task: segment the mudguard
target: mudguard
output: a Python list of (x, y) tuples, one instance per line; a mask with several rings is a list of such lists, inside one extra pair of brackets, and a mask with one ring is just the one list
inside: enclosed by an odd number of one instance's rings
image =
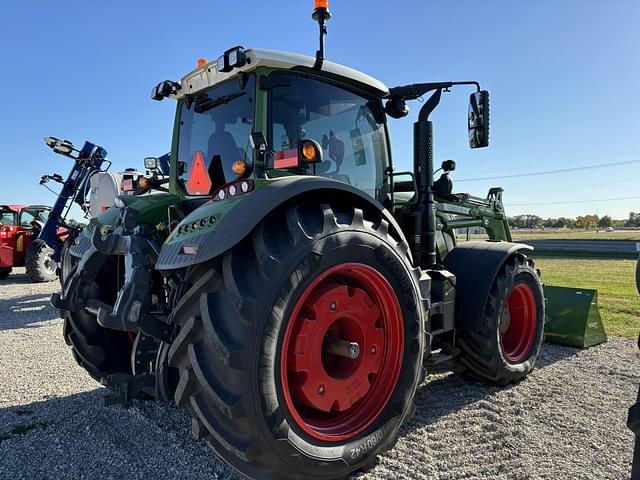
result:
[[(264, 217), (284, 203), (296, 197), (304, 195), (325, 202), (338, 201), (367, 210), (375, 210), (388, 222), (391, 233), (397, 238), (404, 240), (404, 236), (400, 227), (389, 211), (369, 195), (354, 187), (339, 181), (323, 177), (305, 176), (293, 176), (264, 181), (256, 181), (255, 191), (222, 201), (210, 201), (189, 214), (173, 232), (162, 247), (155, 268), (162, 271), (187, 267), (207, 261), (225, 252), (247, 236)], [(201, 222), (209, 224), (187, 234), (180, 234), (180, 225), (201, 225)]]
[(477, 312), (466, 311), (471, 308), (475, 310), (480, 306), (484, 309), (493, 281), (501, 268), (510, 255), (521, 250), (534, 250), (531, 246), (523, 244), (498, 241), (470, 241), (459, 244), (449, 252), (443, 262), (444, 268), (456, 275), (456, 297), (465, 301), (458, 302), (456, 315), (459, 319), (470, 318), (476, 318)]

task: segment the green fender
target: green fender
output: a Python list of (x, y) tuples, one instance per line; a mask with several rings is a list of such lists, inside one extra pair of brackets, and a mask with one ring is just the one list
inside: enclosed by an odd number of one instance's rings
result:
[[(308, 197), (315, 201), (328, 202), (334, 201), (360, 208), (366, 211), (376, 211), (388, 222), (391, 234), (400, 240), (405, 240), (401, 229), (389, 211), (369, 195), (354, 187), (339, 181), (323, 177), (307, 176), (291, 176), (270, 180), (255, 180), (255, 188), (252, 192), (219, 201), (209, 201), (189, 214), (172, 233), (162, 247), (155, 269), (163, 271), (187, 267), (211, 260), (231, 248), (248, 235), (261, 220), (284, 203), (296, 197)], [(182, 225), (197, 226), (184, 233), (181, 228)]]

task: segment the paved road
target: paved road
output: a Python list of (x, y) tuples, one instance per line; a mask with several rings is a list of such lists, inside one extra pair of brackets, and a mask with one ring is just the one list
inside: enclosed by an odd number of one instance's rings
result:
[(591, 252), (624, 253), (636, 254), (636, 241), (626, 240), (524, 240), (520, 242), (533, 246), (535, 249), (546, 250), (556, 250), (579, 251)]

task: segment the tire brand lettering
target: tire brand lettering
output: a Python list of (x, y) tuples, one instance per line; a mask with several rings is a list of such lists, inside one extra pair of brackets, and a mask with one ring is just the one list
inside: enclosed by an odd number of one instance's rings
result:
[(400, 281), (401, 285), (403, 291), (411, 291), (412, 287), (410, 282), (405, 274), (405, 270), (399, 263), (388, 251), (384, 249), (380, 249), (379, 251), (383, 260), (393, 271), (393, 272)]

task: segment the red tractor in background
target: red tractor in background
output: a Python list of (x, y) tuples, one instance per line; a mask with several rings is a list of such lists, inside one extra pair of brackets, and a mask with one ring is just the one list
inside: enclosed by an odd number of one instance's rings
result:
[[(6, 278), (11, 272), (13, 267), (25, 266), (27, 248), (38, 236), (49, 216), (52, 207), (40, 205), (25, 206), (21, 205), (0, 205), (0, 279)], [(41, 271), (55, 279), (57, 263), (47, 256)], [(66, 234), (66, 229), (57, 233), (61, 235)]]

